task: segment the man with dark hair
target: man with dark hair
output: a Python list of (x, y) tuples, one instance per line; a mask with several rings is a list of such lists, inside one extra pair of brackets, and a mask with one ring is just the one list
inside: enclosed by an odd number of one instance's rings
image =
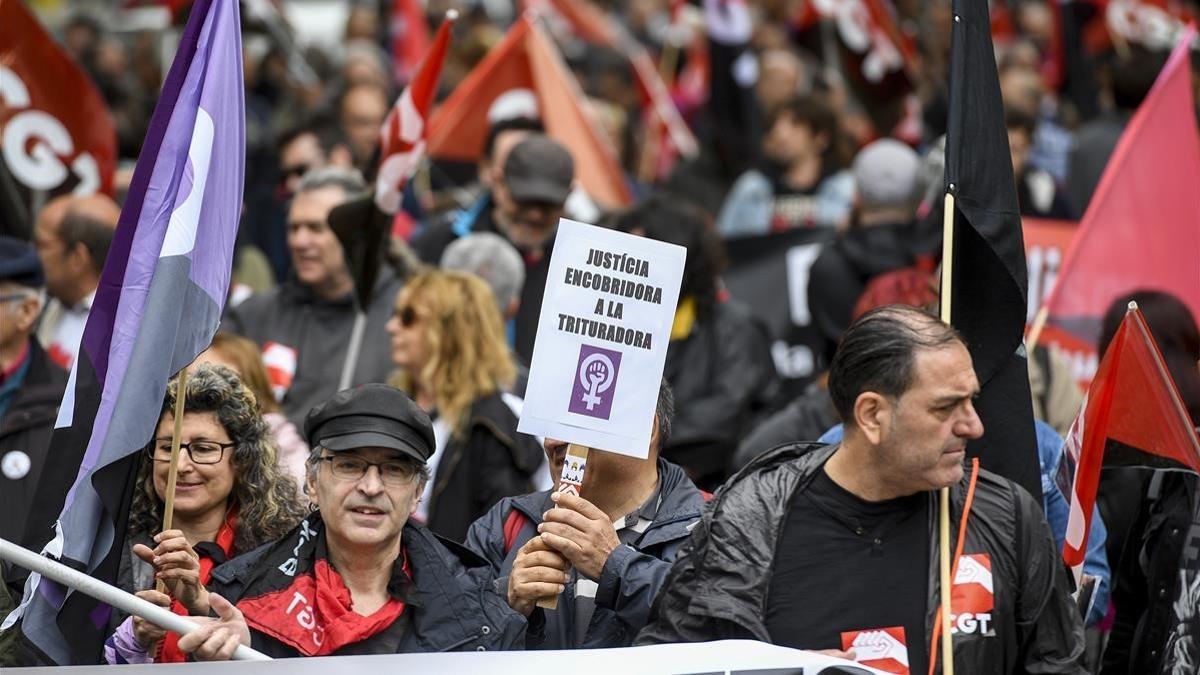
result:
[[(349, 348), (356, 311), (353, 283), (341, 244), (327, 221), (332, 208), (367, 191), (366, 183), (356, 170), (330, 166), (308, 172), (300, 181), (289, 211), (287, 241), (293, 268), (292, 276), (277, 288), (252, 297), (226, 311), (222, 328), (255, 340), (262, 348), (265, 363), (285, 414), (299, 427), (309, 409), (336, 393), (350, 352)], [(367, 315), (365, 334), (350, 381), (355, 384), (384, 381), (394, 368), (386, 340), (369, 338), (384, 334), (384, 326), (393, 313), (393, 304), (401, 283), (385, 265), (376, 284), (370, 306), (362, 309)]]
[(717, 229), (726, 238), (812, 227), (843, 227), (849, 222), (854, 194), (854, 180), (843, 168), (839, 155), (839, 132), (836, 114), (825, 98), (815, 95), (796, 96), (773, 110), (763, 143), (764, 166), (744, 172), (732, 186), (717, 220)]
[(179, 640), (179, 649), (199, 660), (228, 660), (239, 643), (248, 645), (274, 658), (309, 656), (509, 649), (520, 643), (526, 622), (488, 590), (482, 560), (461, 546), (442, 540), (411, 518), (429, 475), (426, 464), (435, 447), (434, 433), (428, 416), (405, 394), (385, 384), (372, 384), (342, 391), (313, 409), (305, 419), (305, 433), (316, 445), (308, 463), (306, 491), (316, 510), (288, 535), (214, 569), (206, 591), (207, 603), (219, 619), (199, 619), (206, 625)]
[(38, 330), (38, 338), (56, 363), (69, 369), (74, 360), (120, 214), (120, 208), (107, 196), (98, 194), (85, 197), (65, 195), (48, 202), (40, 212), (35, 224), (34, 240), (45, 276), (46, 289), (53, 300), (45, 308)]
[[(647, 618), (672, 562), (704, 506), (704, 496), (691, 482), (681, 468), (662, 459), (659, 452), (671, 433), (674, 402), (668, 383), (661, 383), (655, 421), (647, 458), (642, 460), (606, 452), (590, 453), (580, 496), (544, 491), (502, 500), (471, 526), (465, 543), (489, 561), (497, 590), (513, 609), (529, 618), (524, 647), (531, 649), (605, 648), (629, 646)], [(556, 489), (568, 446), (562, 441), (547, 438), (545, 448)], [(560, 594), (558, 610), (549, 612), (535, 606), (537, 599)]]
[(791, 444), (761, 455), (730, 481), (711, 504), (671, 572), (654, 621), (639, 635), (639, 644), (733, 638), (757, 639), (796, 648), (839, 651), (869, 663), (899, 662), (915, 673), (925, 673), (932, 658), (940, 594), (937, 559), (937, 489), (950, 488), (951, 550), (954, 554), (951, 620), (956, 670), (973, 673), (1082, 673), (1083, 634), (1080, 614), (1069, 594), (1068, 579), (1037, 501), (1015, 483), (974, 466), (969, 474), (964, 469), (965, 444), (985, 432), (971, 402), (980, 389), (968, 351), (955, 330), (915, 308), (892, 305), (868, 312), (847, 329), (828, 376), (830, 394), (847, 428), (841, 445)]

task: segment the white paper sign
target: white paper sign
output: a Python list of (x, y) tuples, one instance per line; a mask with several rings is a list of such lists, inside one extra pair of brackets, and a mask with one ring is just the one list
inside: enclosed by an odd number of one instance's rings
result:
[(525, 401), (517, 430), (639, 458), (647, 457), (657, 399), (687, 251), (675, 245), (562, 219), (557, 230), (539, 321)]

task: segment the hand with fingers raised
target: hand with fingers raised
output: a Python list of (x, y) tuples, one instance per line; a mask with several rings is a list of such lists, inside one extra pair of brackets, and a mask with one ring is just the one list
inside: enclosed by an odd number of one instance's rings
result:
[(133, 554), (154, 567), (156, 580), (163, 581), (168, 594), (183, 605), (190, 614), (203, 616), (209, 614), (208, 594), (200, 580), (200, 557), (187, 541), (181, 530), (167, 530), (156, 535), (154, 541), (156, 545), (153, 549), (143, 544), (137, 544), (132, 549)]

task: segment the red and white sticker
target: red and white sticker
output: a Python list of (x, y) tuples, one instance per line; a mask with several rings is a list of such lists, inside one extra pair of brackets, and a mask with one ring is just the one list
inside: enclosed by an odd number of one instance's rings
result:
[(293, 383), (298, 361), (298, 353), (296, 349), (276, 342), (266, 342), (263, 347), (263, 359), (267, 372), (269, 381), (277, 402), (281, 402)]
[(845, 631), (841, 633), (842, 650), (854, 650), (856, 662), (886, 672), (901, 675), (909, 675), (909, 656), (906, 643), (904, 627), (887, 627), (889, 628), (872, 629), (857, 631)]
[(995, 635), (992, 615), (994, 608), (994, 588), (992, 571), (989, 554), (964, 554), (959, 560), (957, 570), (952, 584), (951, 605), (951, 634), (990, 636)]

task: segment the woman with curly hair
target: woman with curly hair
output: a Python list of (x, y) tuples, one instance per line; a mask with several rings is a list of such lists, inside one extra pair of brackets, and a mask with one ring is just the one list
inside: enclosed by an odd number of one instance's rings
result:
[(428, 462), (432, 472), (415, 516), (425, 521), (432, 531), (461, 542), (470, 524), (503, 497), (531, 492), (534, 473), (540, 468), (543, 454), (536, 440), (516, 431), (518, 398), (504, 392), (511, 386), (517, 373), (491, 289), (482, 280), (468, 273), (430, 270), (411, 279), (397, 297), (395, 314), (386, 326), (391, 337), (393, 362), (401, 369), (390, 383), (410, 395), (433, 419), (436, 447)]
[[(305, 516), (293, 481), (281, 473), (267, 427), (255, 397), (233, 371), (223, 366), (201, 365), (187, 379), (172, 529), (160, 533), (174, 428), (173, 412), (178, 391), (178, 378), (168, 385), (155, 436), (148, 444), (139, 469), (129, 515), (126, 542), (135, 544), (123, 553), (118, 582), (123, 589), (182, 615), (208, 615), (208, 597), (204, 587), (213, 566), (283, 536)], [(178, 635), (165, 632), (139, 617), (127, 618), (105, 642), (105, 657), (110, 663), (183, 662), (184, 656), (177, 648)], [(163, 581), (167, 594), (153, 590), (157, 581)]]

